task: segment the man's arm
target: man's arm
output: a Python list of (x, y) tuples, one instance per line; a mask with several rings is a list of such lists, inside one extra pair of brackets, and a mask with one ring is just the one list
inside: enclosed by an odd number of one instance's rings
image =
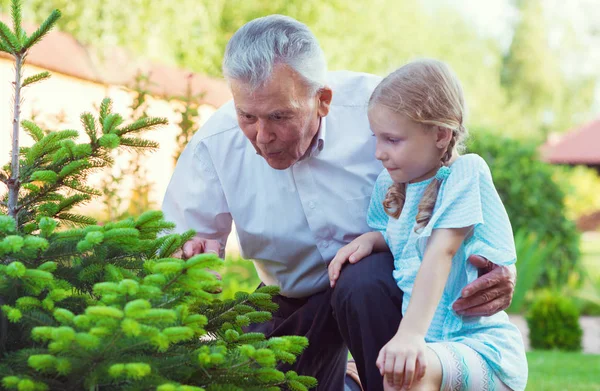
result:
[(490, 316), (509, 307), (513, 297), (516, 280), (516, 268), (514, 265), (508, 266), (499, 266), (478, 255), (473, 255), (469, 257), (469, 262), (479, 269), (479, 278), (466, 286), (462, 291), (462, 297), (453, 304), (453, 308), (458, 315), (475, 316)]
[(181, 233), (193, 228), (199, 234), (187, 242), (176, 256), (180, 256), (186, 259), (194, 255), (207, 252), (214, 252), (223, 258), (226, 241), (231, 230), (232, 220), (222, 187), (206, 147), (202, 142), (193, 139), (181, 155), (166, 191), (162, 207), (166, 220), (176, 223), (176, 232)]

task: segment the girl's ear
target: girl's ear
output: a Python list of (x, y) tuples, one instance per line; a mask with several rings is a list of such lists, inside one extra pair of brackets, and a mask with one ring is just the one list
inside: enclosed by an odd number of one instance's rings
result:
[(451, 140), (453, 136), (453, 134), (452, 130), (444, 127), (438, 126), (437, 125), (436, 138), (436, 147), (440, 149), (446, 149), (450, 143)]

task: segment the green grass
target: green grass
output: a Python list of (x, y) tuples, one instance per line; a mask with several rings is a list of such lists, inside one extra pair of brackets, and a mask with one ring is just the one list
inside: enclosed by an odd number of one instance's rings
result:
[(600, 355), (593, 355), (578, 353), (551, 351), (534, 351), (527, 353), (529, 368), (529, 377), (527, 391), (600, 391)]

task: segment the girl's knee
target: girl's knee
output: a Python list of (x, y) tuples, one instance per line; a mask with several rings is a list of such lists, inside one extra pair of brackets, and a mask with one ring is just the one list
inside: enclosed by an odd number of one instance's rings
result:
[[(427, 367), (424, 377), (418, 381), (413, 381), (410, 391), (439, 391), (442, 383), (442, 368), (438, 357), (431, 349), (427, 349), (426, 355)], [(399, 387), (395, 388), (390, 386), (384, 377), (384, 391), (393, 391), (404, 390), (408, 389)]]
[(439, 359), (436, 353), (431, 349), (427, 349), (426, 353), (427, 367), (424, 377), (418, 382), (414, 383), (410, 390), (413, 391), (439, 391), (441, 387), (442, 381), (442, 367)]

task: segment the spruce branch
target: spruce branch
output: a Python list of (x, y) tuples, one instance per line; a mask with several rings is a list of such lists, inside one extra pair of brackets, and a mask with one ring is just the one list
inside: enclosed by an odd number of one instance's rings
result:
[(16, 56), (21, 51), (21, 46), (17, 38), (7, 25), (0, 21), (0, 38), (5, 46), (6, 46), (10, 49), (10, 53)]
[(51, 77), (51, 74), (48, 72), (43, 72), (26, 78), (23, 83), (22, 87), (26, 87), (27, 86), (47, 79)]
[(59, 10), (55, 9), (51, 14), (33, 34), (29, 37), (28, 37), (23, 46), (24, 49), (27, 50), (29, 49), (43, 38), (54, 26), (57, 21), (61, 16), (61, 12)]
[[(11, 12), (13, 21), (13, 25), (15, 37), (19, 40), (22, 38), (25, 33), (22, 28), (22, 13), (21, 11), (22, 7), (21, 0), (12, 0)], [(20, 46), (23, 42), (19, 42)]]
[(11, 54), (13, 54), (13, 51), (10, 46), (5, 43), (5, 41), (0, 38), (0, 51), (5, 52)]
[(135, 132), (152, 130), (154, 128), (160, 125), (167, 125), (169, 121), (165, 118), (156, 117), (158, 118), (144, 117), (120, 129), (117, 129), (116, 134), (120, 136), (126, 134)]
[(37, 142), (44, 138), (44, 134), (42, 129), (37, 125), (31, 121), (27, 120), (22, 120), (21, 124), (25, 130), (26, 129), (29, 135), (33, 138), (35, 142)]

